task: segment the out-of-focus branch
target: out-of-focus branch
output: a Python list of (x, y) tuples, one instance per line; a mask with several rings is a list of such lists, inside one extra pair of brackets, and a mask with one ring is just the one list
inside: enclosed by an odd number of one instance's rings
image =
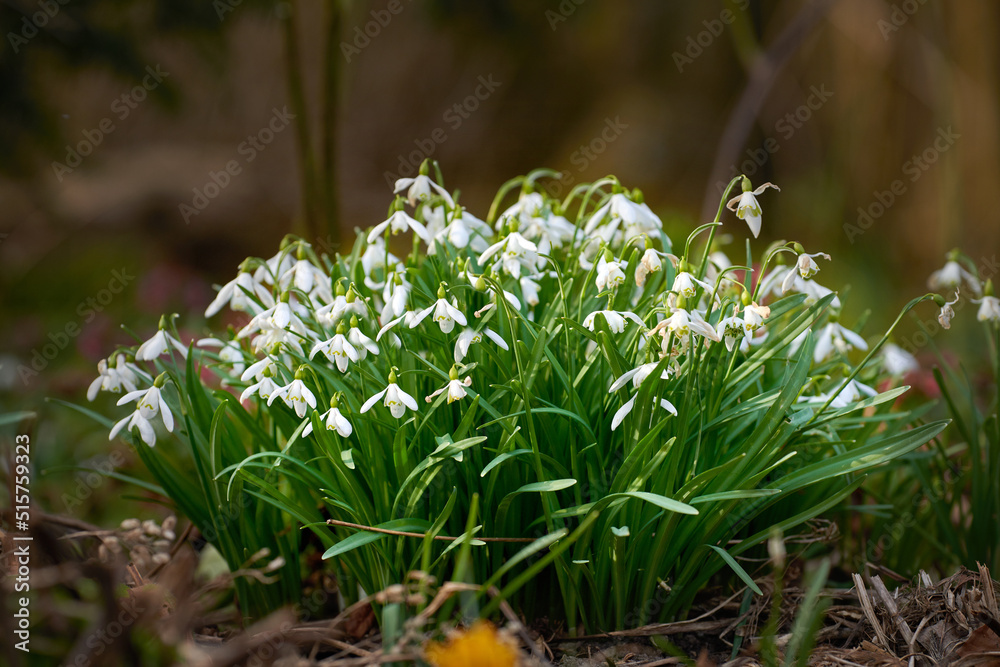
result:
[(718, 204), (718, 193), (713, 185), (720, 180), (728, 180), (727, 165), (735, 162), (778, 75), (816, 25), (826, 16), (836, 0), (816, 0), (807, 4), (775, 40), (771, 47), (756, 59), (752, 66), (747, 84), (727, 123), (720, 140), (704, 197), (700, 217), (701, 221), (709, 219)]

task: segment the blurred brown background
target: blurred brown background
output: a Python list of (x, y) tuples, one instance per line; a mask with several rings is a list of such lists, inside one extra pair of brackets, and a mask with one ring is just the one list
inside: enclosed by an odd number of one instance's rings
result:
[[(990, 0), (847, 0), (719, 1), (703, 2), (547, 0), (321, 2), (6, 0), (0, 5), (5, 42), (0, 57), (0, 301), (0, 386), (15, 394), (40, 388), (80, 396), (97, 360), (127, 336), (117, 328), (123, 322), (143, 333), (155, 327), (160, 312), (180, 311), (192, 334), (202, 333), (200, 313), (211, 297), (211, 283), (228, 280), (245, 255), (269, 256), (287, 231), (304, 232), (301, 171), (294, 124), (287, 118), (289, 17), (311, 125), (318, 128), (324, 114), (324, 53), (331, 7), (344, 11), (332, 56), (339, 63), (335, 105), (338, 211), (334, 227), (309, 230), (326, 251), (353, 240), (353, 229), (381, 222), (391, 198), (388, 182), (432, 154), (471, 211), (484, 217), (496, 188), (506, 179), (541, 165), (563, 170), (574, 184), (614, 172), (626, 185), (640, 187), (677, 242), (715, 213), (718, 183), (744, 170), (757, 183), (771, 180), (783, 189), (763, 195), (765, 240), (789, 238), (834, 256), (818, 279), (833, 288), (851, 284), (850, 322), (867, 307), (875, 309), (865, 333), (881, 332), (906, 300), (925, 291), (925, 279), (957, 245), (988, 268), (998, 248), (998, 39), (1000, 6)], [(16, 372), (49, 342), (60, 347), (36, 374)], [(119, 293), (108, 293), (114, 269), (133, 276)], [(61, 347), (58, 332), (75, 322), (80, 329)], [(725, 220), (741, 240), (746, 235), (728, 212)]]

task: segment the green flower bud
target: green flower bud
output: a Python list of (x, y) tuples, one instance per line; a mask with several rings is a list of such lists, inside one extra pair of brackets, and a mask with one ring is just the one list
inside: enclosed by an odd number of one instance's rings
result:
[(753, 190), (752, 184), (750, 180), (744, 175), (741, 182), (741, 188), (743, 192), (749, 192)]
[(987, 279), (987, 280), (984, 286), (984, 296), (994, 296), (994, 287), (991, 279)]
[(165, 372), (157, 376), (154, 382), (154, 387), (158, 388), (162, 388), (165, 384), (165, 383), (168, 378), (168, 374)]
[(942, 296), (938, 294), (934, 294), (933, 299), (934, 303), (939, 307), (943, 307), (946, 303), (946, 299)]
[(388, 382), (391, 384), (396, 384), (397, 382), (396, 367), (392, 367), (392, 368), (388, 377)]
[(449, 373), (449, 377), (451, 381), (459, 380), (459, 372), (457, 366), (453, 365)]
[(444, 299), (446, 296), (446, 285), (442, 280), (437, 291), (437, 295), (438, 299)]

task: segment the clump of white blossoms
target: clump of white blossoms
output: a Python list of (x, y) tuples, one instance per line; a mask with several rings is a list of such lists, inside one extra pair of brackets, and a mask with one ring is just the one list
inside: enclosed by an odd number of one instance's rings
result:
[[(248, 258), (204, 311), (211, 318), (228, 306), (239, 321), (226, 332), (207, 332), (190, 361), (171, 319), (164, 317), (152, 338), (101, 363), (87, 397), (125, 390), (127, 400), (139, 400), (139, 408), (116, 424), (112, 434), (135, 431), (147, 444), (155, 443), (154, 417), (173, 430), (173, 410), (187, 411), (188, 373), (210, 369), (218, 378), (217, 388), (250, 413), (271, 413), (283, 424), (282, 437), (295, 430), (312, 438), (390, 437), (397, 429), (428, 429), (437, 436), (447, 435), (455, 411), (471, 405), (498, 419), (507, 411), (551, 406), (540, 387), (522, 373), (527, 363), (550, 366), (566, 381), (612, 387), (586, 418), (617, 435), (678, 414), (684, 385), (707, 356), (730, 370), (784, 333), (772, 324), (774, 308), (788, 298), (791, 308), (823, 307), (813, 328), (813, 362), (824, 368), (813, 398), (841, 404), (867, 394), (865, 385), (831, 376), (833, 362), (863, 355), (870, 348), (863, 335), (843, 323), (843, 305), (831, 290), (813, 281), (827, 253), (808, 253), (797, 243), (771, 245), (758, 268), (735, 265), (714, 240), (725, 208), (721, 203), (717, 220), (692, 231), (680, 253), (640, 191), (624, 189), (614, 177), (575, 187), (563, 201), (550, 197), (538, 183), (541, 171), (506, 183), (488, 213), (481, 218), (459, 205), (426, 161), (418, 176), (397, 181), (387, 216), (360, 233), (350, 254), (319, 257), (307, 241), (289, 235), (272, 258)], [(762, 228), (762, 208), (757, 198), (771, 183), (755, 188), (744, 176), (729, 183), (743, 190), (728, 205), (757, 238)], [(953, 258), (931, 281), (949, 289), (972, 283), (974, 277)], [(1000, 321), (1000, 307), (989, 286), (981, 301), (980, 320)], [(911, 361), (890, 350), (884, 364), (896, 378), (911, 367)], [(809, 329), (788, 337), (781, 355), (794, 355)], [(951, 304), (941, 300), (943, 323), (951, 317)]]

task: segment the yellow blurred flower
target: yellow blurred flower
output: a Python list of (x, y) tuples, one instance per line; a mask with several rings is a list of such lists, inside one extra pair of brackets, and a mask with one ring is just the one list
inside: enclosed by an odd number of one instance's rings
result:
[(517, 650), (501, 637), (494, 627), (488, 622), (478, 621), (468, 630), (456, 634), (445, 644), (434, 642), (430, 643), (425, 650), (425, 659), (434, 667), (515, 667), (518, 663)]

